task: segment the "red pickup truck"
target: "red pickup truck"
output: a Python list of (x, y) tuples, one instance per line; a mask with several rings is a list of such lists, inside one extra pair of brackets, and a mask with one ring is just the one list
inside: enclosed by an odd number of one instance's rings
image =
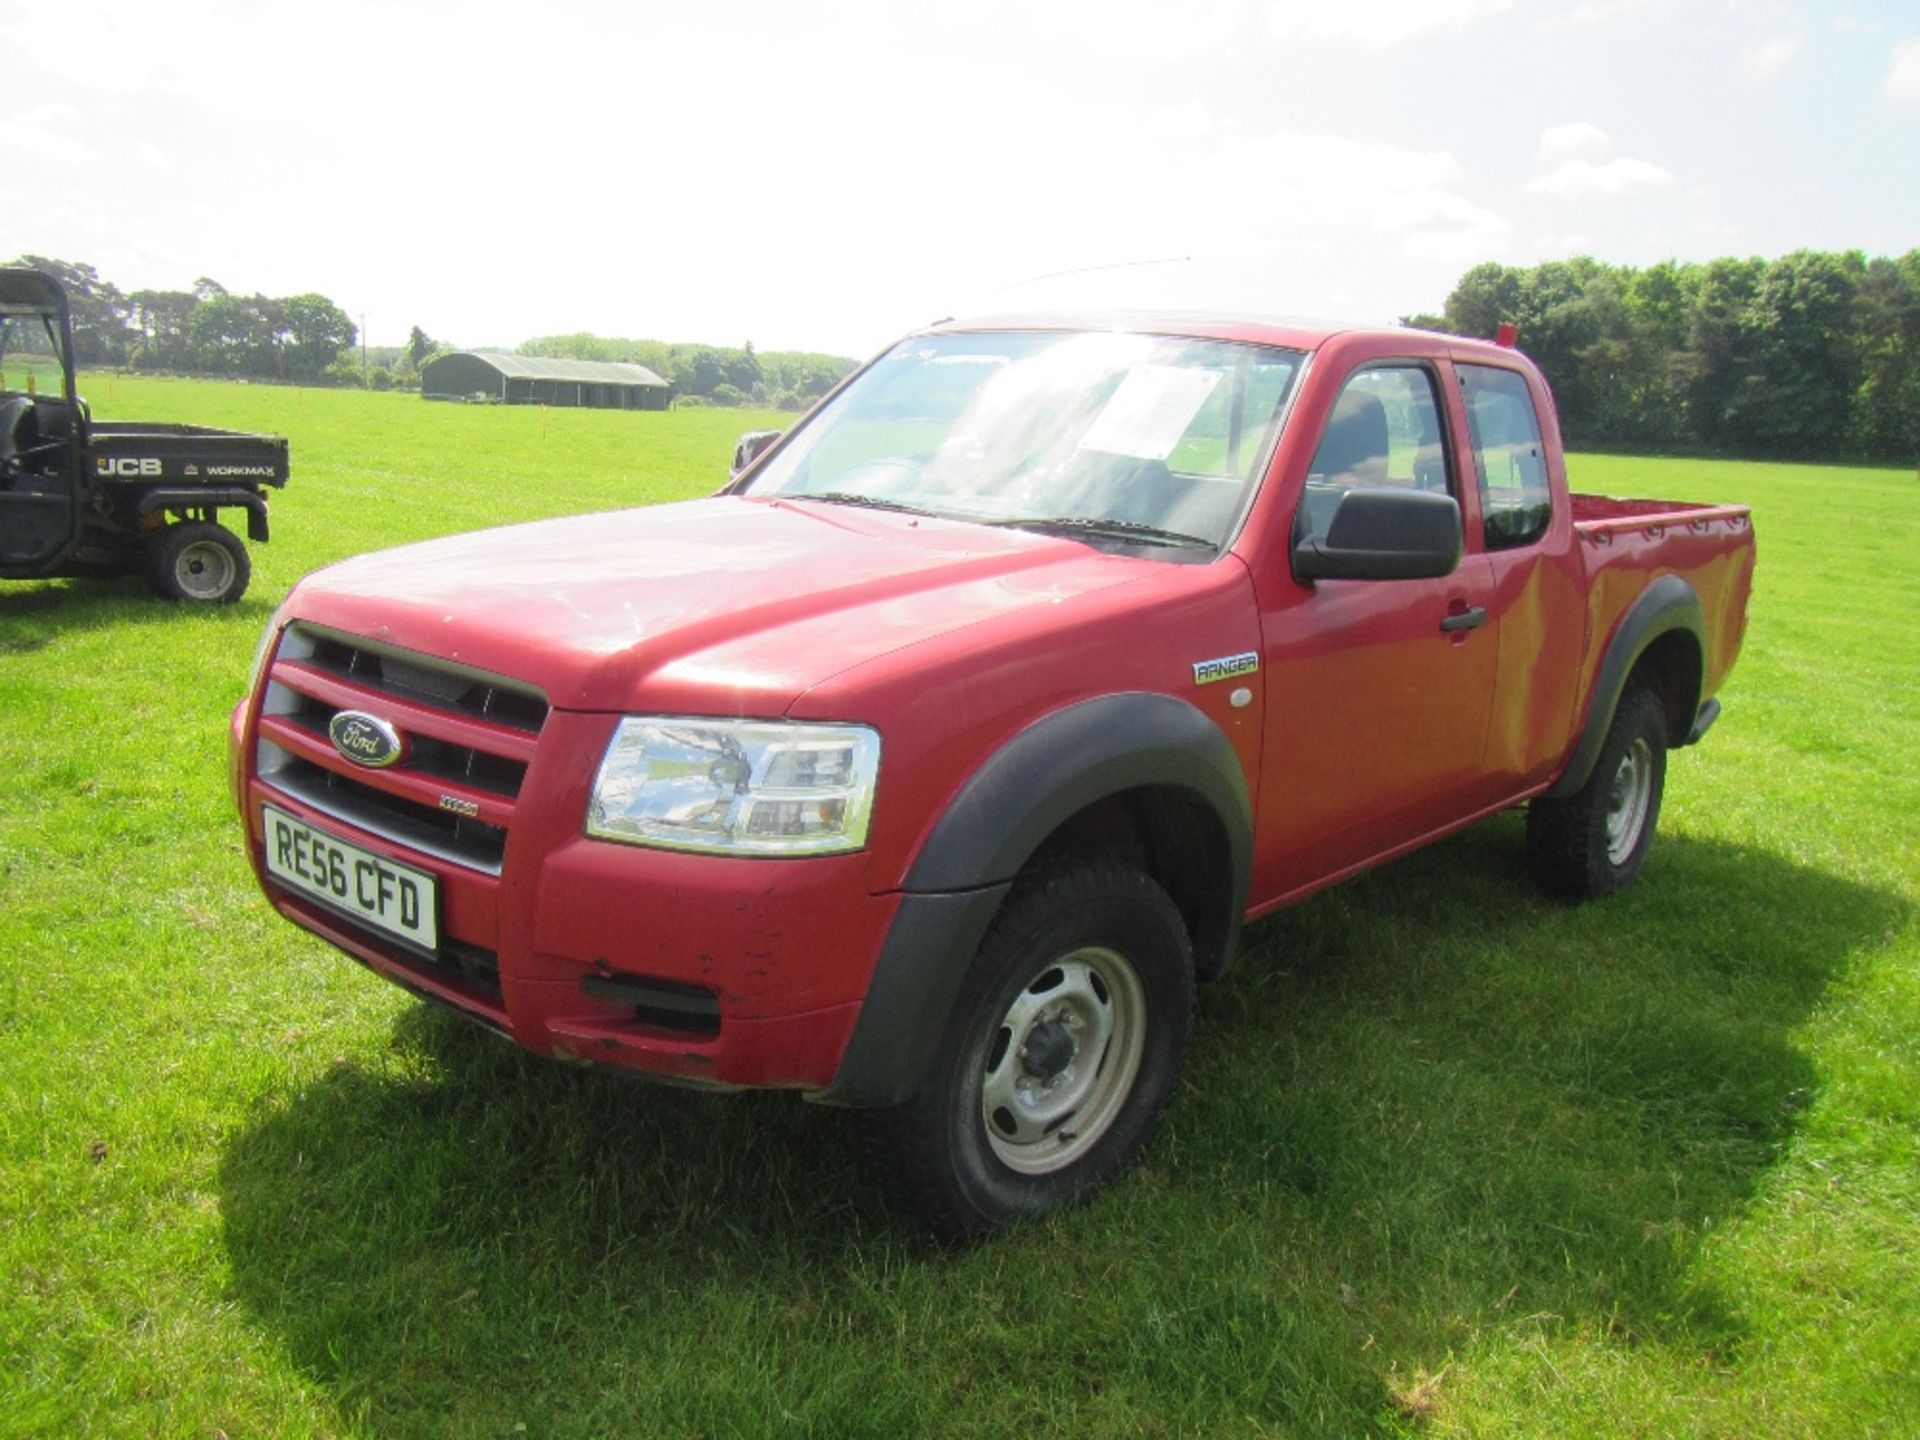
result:
[(712, 1088), (784, 1087), (865, 1112), (882, 1181), (937, 1230), (970, 1234), (1081, 1196), (1137, 1157), (1172, 1092), (1192, 1025), (1194, 984), (1226, 973), (1244, 922), (1504, 809), (1525, 804), (1532, 865), (1551, 892), (1593, 898), (1635, 878), (1655, 833), (1668, 751), (1700, 739), (1740, 645), (1755, 550), (1746, 508), (1570, 496), (1549, 389), (1515, 349), (1414, 331), (1338, 331), (1185, 316), (947, 322), (910, 336), (853, 376), (787, 433), (744, 445), (739, 472), (712, 498), (453, 537), (353, 559), (305, 578), (270, 623), (231, 734), (231, 778), (257, 877), (276, 910), (392, 981), (547, 1054)]

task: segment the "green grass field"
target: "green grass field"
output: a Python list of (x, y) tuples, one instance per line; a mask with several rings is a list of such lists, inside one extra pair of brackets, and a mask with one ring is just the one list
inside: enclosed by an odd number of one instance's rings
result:
[(246, 602), (218, 615), (162, 606), (133, 581), (0, 584), (0, 1416), (4, 1435), (1512, 1435), (1888, 1437), (1920, 1435), (1920, 598), (1920, 480), (1905, 472), (1578, 457), (1583, 488), (1754, 504), (1761, 555), (1750, 636), (1710, 741), (1673, 762), (1660, 842), (1637, 888), (1584, 910), (1543, 901), (1523, 874), (1520, 817), (1511, 815), (1252, 928), (1234, 977), (1207, 992), (1183, 1090), (1144, 1167), (1092, 1206), (960, 1254), (931, 1248), (887, 1213), (858, 1167), (843, 1118), (782, 1096), (707, 1097), (541, 1063), (418, 1003), (271, 916), (244, 867), (222, 773), (225, 722), (265, 617), (300, 573), (362, 549), (479, 525), (699, 494), (721, 480), (735, 433), (779, 418), (718, 411), (628, 414), (437, 406), (400, 396), (97, 377), (88, 388), (102, 417), (192, 420), (288, 433), (295, 466)]

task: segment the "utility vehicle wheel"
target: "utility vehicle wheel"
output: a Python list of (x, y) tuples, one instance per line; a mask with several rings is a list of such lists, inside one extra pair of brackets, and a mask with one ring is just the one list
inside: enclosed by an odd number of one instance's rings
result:
[(962, 1238), (1074, 1202), (1130, 1165), (1151, 1137), (1174, 1086), (1191, 1031), (1194, 981), (1190, 943), (1179, 912), (1161, 887), (1130, 866), (1112, 860), (1082, 860), (1047, 869), (1018, 886), (983, 941), (921, 1090), (908, 1104), (864, 1117), (878, 1177), (904, 1206), (945, 1237)]
[(222, 526), (208, 522), (183, 522), (166, 526), (148, 542), (145, 559), (148, 582), (162, 598), (212, 604), (232, 603), (242, 598), (250, 579), (250, 559), (242, 541)]
[(1668, 734), (1665, 711), (1657, 696), (1645, 686), (1631, 685), (1622, 697), (1592, 773), (1579, 791), (1560, 800), (1534, 800), (1528, 810), (1527, 837), (1532, 866), (1542, 887), (1562, 897), (1581, 900), (1602, 897), (1631, 882), (1638, 875), (1653, 840), (1663, 793)]

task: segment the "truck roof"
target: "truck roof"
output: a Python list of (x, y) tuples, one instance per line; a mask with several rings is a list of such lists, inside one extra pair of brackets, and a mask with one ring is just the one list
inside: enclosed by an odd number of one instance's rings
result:
[(1392, 337), (1416, 348), (1484, 352), (1489, 356), (1512, 355), (1513, 351), (1483, 340), (1408, 327), (1392, 327), (1226, 312), (1192, 311), (1094, 310), (1018, 312), (947, 318), (933, 323), (915, 334), (978, 330), (1100, 330), (1244, 342), (1311, 351), (1340, 336)]

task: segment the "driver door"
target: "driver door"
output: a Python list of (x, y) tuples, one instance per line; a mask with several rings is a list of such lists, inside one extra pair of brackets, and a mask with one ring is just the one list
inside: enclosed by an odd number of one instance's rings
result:
[(80, 533), (82, 476), (75, 472), (80, 453), (75, 434), (76, 416), (67, 343), (69, 329), (64, 295), (55, 281), (33, 270), (0, 269), (0, 572), (21, 577), (50, 572), (68, 552)]
[[(1452, 574), (1435, 579), (1293, 579), (1283, 555), (1260, 580), (1267, 723), (1260, 788), (1255, 894), (1279, 898), (1403, 849), (1472, 811), (1479, 802), (1497, 655), (1490, 566), (1471, 546)], [(1461, 449), (1437, 365), (1409, 360), (1366, 364), (1348, 377), (1326, 421), (1300, 495), (1293, 534), (1323, 533), (1341, 496), (1360, 486), (1401, 486), (1461, 497)]]

